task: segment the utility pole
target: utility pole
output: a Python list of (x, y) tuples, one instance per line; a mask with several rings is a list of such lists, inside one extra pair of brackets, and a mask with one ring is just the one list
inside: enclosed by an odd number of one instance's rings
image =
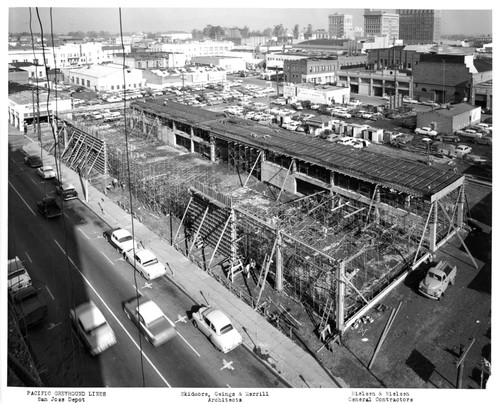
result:
[(470, 349), (474, 343), (476, 338), (472, 338), (472, 339), (467, 349), (463, 350), (461, 348), (460, 356), (456, 364), (457, 369), (457, 389), (461, 389), (462, 387), (463, 372), (464, 366), (465, 358)]

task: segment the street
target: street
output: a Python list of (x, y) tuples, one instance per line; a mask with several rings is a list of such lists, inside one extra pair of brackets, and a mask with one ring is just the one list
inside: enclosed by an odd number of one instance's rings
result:
[[(146, 282), (101, 235), (108, 227), (99, 216), (88, 210), (78, 199), (63, 203), (63, 216), (49, 220), (43, 219), (36, 209), (36, 201), (44, 195), (55, 195), (53, 180), (40, 180), (34, 170), (23, 163), (23, 153), (14, 150), (9, 157), (9, 257), (18, 256), (25, 262), (35, 287), (40, 289), (49, 305), (48, 318), (39, 326), (29, 330), (28, 339), (46, 386), (71, 387), (127, 386), (192, 387), (284, 387), (283, 383), (242, 345), (225, 355), (217, 351), (206, 337), (191, 324), (190, 315), (194, 302), (165, 277)], [(156, 349), (150, 344), (122, 311), (122, 303), (136, 295), (136, 290), (157, 303), (169, 319), (176, 324), (178, 336)], [(96, 357), (92, 357), (73, 332), (69, 319), (69, 309), (91, 299), (102, 312), (116, 334), (117, 344)], [(232, 363), (233, 370), (226, 366), (223, 360)], [(82, 185), (74, 184), (80, 194)]]

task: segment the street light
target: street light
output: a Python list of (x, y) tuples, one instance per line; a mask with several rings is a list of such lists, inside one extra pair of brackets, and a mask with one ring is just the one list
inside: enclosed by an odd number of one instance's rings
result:
[(446, 102), (445, 93), (445, 89), (444, 91), (445, 85), (445, 61), (446, 60), (442, 59), (443, 65), (442, 86), (442, 102), (444, 103)]

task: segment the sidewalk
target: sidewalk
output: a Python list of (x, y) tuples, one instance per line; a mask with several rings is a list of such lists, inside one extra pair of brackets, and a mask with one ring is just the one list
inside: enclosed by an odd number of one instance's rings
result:
[[(205, 303), (203, 296), (213, 305), (219, 307), (225, 311), (242, 334), (244, 344), (294, 388), (344, 388), (349, 387), (341, 378), (331, 376), (314, 358), (284, 335), (207, 273), (189, 260), (169, 244), (167, 240), (161, 238), (138, 221), (134, 219), (134, 230), (136, 239), (141, 241), (163, 262), (167, 262), (172, 272), (167, 272), (168, 278), (182, 289), (196, 302)], [(89, 185), (89, 201), (85, 202), (82, 191), (78, 185), (80, 181), (78, 174), (63, 165), (63, 179), (77, 186), (81, 200), (111, 227), (119, 227), (130, 230), (132, 225), (130, 215), (124, 211), (103, 193)], [(27, 138), (23, 150), (28, 154), (40, 154), (40, 146)], [(54, 157), (43, 151), (43, 161), (54, 165)], [(16, 131), (10, 127), (9, 133)]]

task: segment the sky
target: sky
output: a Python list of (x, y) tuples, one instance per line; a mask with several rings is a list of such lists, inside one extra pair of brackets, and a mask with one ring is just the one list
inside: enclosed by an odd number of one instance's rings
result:
[[(67, 8), (68, 2), (45, 2), (37, 6), (44, 32), (50, 32), (49, 7), (52, 7), (52, 24), (54, 33), (63, 34), (72, 31), (108, 31), (113, 34), (119, 32), (120, 23), (119, 16), (119, 7), (121, 7), (122, 25), (123, 32), (161, 32), (176, 30), (190, 32), (194, 29), (203, 29), (207, 24), (242, 28), (246, 25), (252, 30), (260, 30), (280, 24), (291, 31), (295, 24), (299, 24), (300, 30), (304, 30), (311, 23), (314, 29), (328, 29), (328, 14), (337, 13), (353, 14), (355, 26), (363, 26), (364, 7), (393, 11), (396, 5), (391, 2), (381, 2), (366, 4), (355, 1), (348, 3), (359, 7), (352, 9), (323, 7), (335, 3), (318, 0), (314, 2), (314, 8), (286, 8), (281, 5), (285, 2), (279, 0), (272, 3), (272, 9), (269, 1), (255, 0), (247, 3), (237, 2), (251, 8), (234, 8), (235, 3), (215, 0), (199, 3), (186, 1), (185, 8), (157, 8), (158, 2), (143, 1), (143, 8), (128, 7), (126, 3), (117, 3), (111, 9), (107, 0), (96, 2), (89, 0), (87, 8)], [(485, 1), (481, 2), (481, 9), (465, 9), (459, 0), (451, 3), (458, 8), (453, 10), (448, 7), (450, 3), (437, 0), (432, 3), (425, 0), (417, 2), (423, 7), (427, 5), (442, 10), (442, 31), (443, 35), (456, 34), (475, 35), (492, 34), (492, 2)], [(29, 32), (30, 27), (29, 7), (17, 7), (19, 3), (9, 0), (8, 32)], [(41, 32), (35, 7), (31, 7), (31, 26), (34, 32)], [(284, 3), (292, 5), (300, 3), (292, 1)], [(128, 3), (137, 6), (138, 2)], [(210, 9), (205, 7), (211, 3)]]

